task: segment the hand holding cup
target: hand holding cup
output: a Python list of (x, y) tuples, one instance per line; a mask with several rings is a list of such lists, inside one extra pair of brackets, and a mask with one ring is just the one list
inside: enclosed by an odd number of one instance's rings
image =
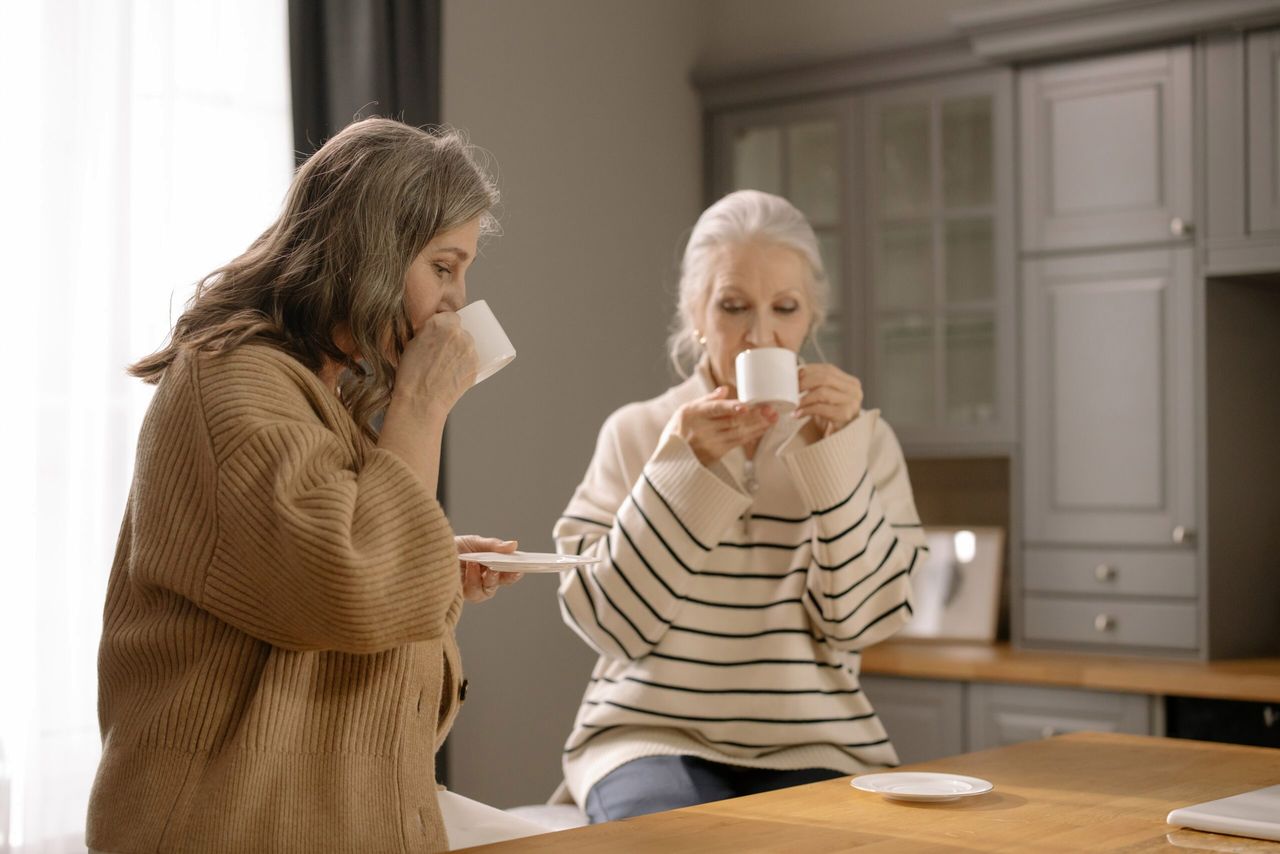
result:
[(752, 405), (730, 398), (728, 388), (721, 386), (708, 395), (683, 405), (672, 416), (671, 431), (680, 436), (689, 444), (695, 455), (704, 466), (710, 466), (736, 447), (743, 447), (760, 438), (778, 418), (778, 413), (768, 404)]

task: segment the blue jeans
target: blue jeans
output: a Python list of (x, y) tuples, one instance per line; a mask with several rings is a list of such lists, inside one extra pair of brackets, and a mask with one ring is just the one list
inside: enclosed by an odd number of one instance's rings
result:
[(671, 755), (639, 758), (622, 765), (597, 782), (588, 793), (585, 809), (591, 823), (598, 823), (810, 783), (845, 776), (844, 772), (818, 768), (791, 770), (775, 770), (728, 765), (709, 761), (698, 757)]

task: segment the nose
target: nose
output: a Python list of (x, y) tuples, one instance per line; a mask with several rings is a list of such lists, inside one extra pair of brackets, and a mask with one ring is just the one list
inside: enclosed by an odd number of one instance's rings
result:
[(773, 326), (767, 312), (755, 312), (745, 340), (748, 345), (756, 347), (775, 345)]
[(450, 310), (455, 311), (466, 305), (467, 301), (465, 280), (460, 274), (455, 281), (455, 287), (446, 290), (442, 302), (450, 306)]

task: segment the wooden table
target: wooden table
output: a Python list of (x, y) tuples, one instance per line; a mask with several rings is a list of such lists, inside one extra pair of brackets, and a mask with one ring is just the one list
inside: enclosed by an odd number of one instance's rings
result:
[(1205, 851), (1280, 851), (1280, 844), (1172, 828), (1164, 822), (1170, 809), (1280, 783), (1280, 750), (1192, 741), (1111, 734), (1079, 733), (908, 766), (913, 770), (945, 771), (982, 777), (996, 784), (993, 793), (949, 803), (905, 805), (851, 789), (848, 778), (470, 849), (474, 852), (589, 852), (738, 854), (757, 851), (820, 854), (824, 852), (998, 852), (1171, 851), (1182, 848)]

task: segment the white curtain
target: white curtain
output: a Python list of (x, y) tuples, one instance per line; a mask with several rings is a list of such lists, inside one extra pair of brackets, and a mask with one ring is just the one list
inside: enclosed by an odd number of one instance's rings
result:
[(125, 365), (159, 346), (197, 279), (241, 251), (274, 218), (293, 170), (285, 0), (3, 0), (0, 9), (0, 281), (3, 292), (4, 401), (0, 445), (9, 482), (4, 494), (0, 592), (0, 852), (83, 851), (84, 810), (100, 750), (96, 713), (96, 658), (105, 586), (132, 471), (135, 438), (151, 389), (125, 375)]

